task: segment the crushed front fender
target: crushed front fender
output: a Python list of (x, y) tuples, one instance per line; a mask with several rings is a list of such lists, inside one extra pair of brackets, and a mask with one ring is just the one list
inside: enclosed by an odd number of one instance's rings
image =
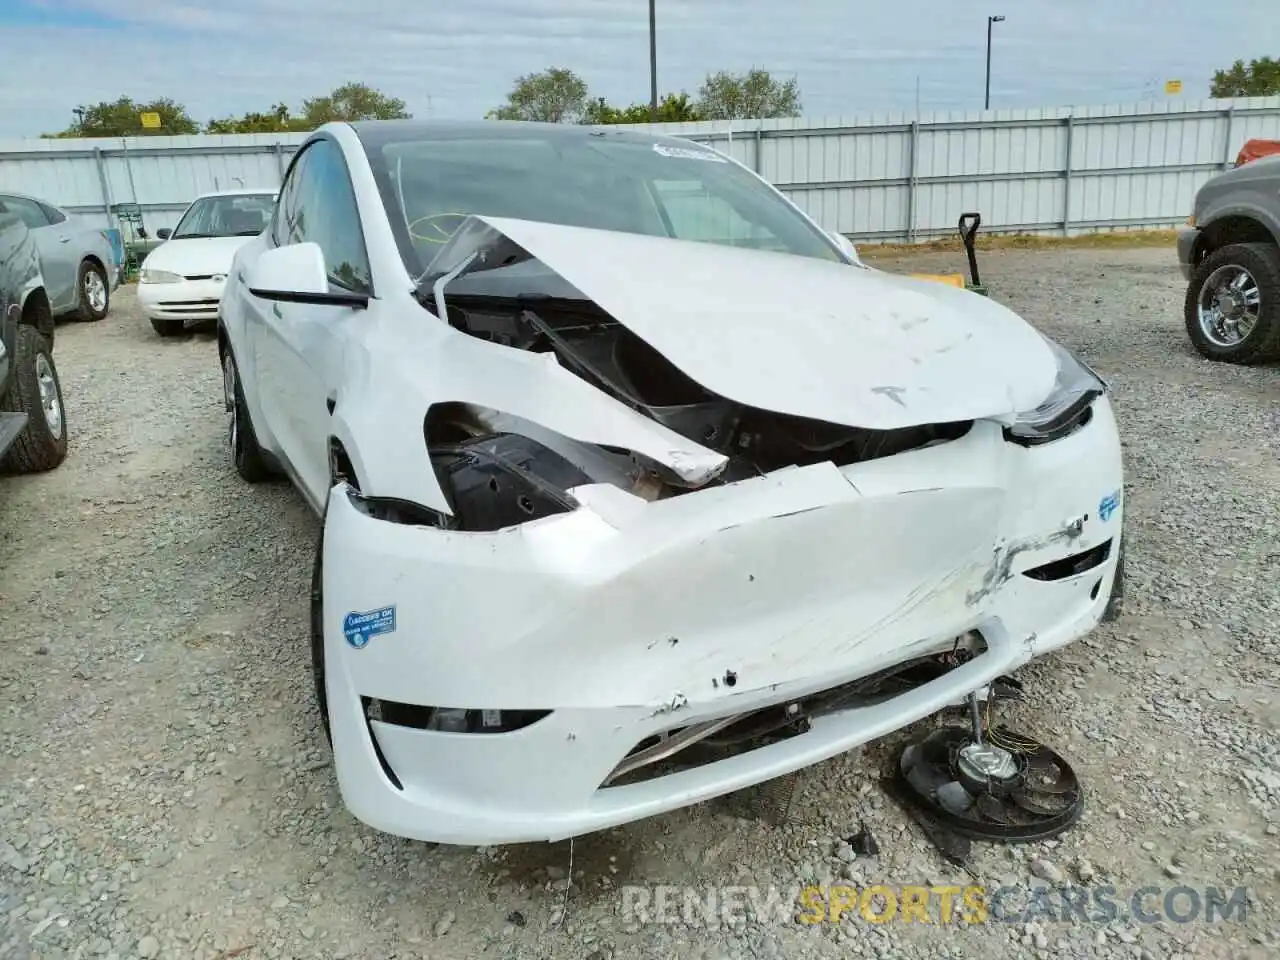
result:
[[(980, 422), (960, 440), (842, 468), (820, 463), (648, 503), (599, 485), (575, 488), (578, 509), (490, 533), (470, 533), (378, 519), (345, 484), (332, 491), (325, 530), (323, 623), (331, 725), (342, 796), (356, 815), (379, 829), (427, 840), (479, 844), (562, 838), (673, 809), (790, 772), (913, 722), (1043, 653), (1089, 633), (1101, 619), (1115, 574), (1123, 506), (1120, 450), (1108, 401), (1102, 397), (1090, 423), (1071, 437), (1033, 449), (1006, 442), (998, 425)], [(984, 650), (957, 669), (879, 704), (856, 704), (824, 716), (802, 735), (689, 770), (622, 786), (605, 785), (615, 767), (644, 740), (688, 725), (751, 712), (840, 686), (905, 660), (943, 651), (974, 630), (984, 639)], [(473, 711), (531, 711), (541, 719), (507, 732), (452, 732), (370, 716), (370, 702)]]

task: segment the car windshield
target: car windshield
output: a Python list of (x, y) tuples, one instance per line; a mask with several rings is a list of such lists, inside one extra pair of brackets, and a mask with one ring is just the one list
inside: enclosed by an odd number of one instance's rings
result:
[(172, 234), (170, 239), (182, 239), (239, 236), (255, 236), (262, 232), (271, 217), (275, 201), (271, 193), (203, 197), (195, 201), (184, 215)]
[(474, 214), (545, 222), (783, 252), (833, 261), (843, 258), (829, 240), (748, 171), (701, 146), (604, 134), (580, 136), (531, 132), (525, 135), (472, 136), (394, 141), (369, 151), (394, 228), (407, 232), (406, 267), (419, 277), (466, 216)]

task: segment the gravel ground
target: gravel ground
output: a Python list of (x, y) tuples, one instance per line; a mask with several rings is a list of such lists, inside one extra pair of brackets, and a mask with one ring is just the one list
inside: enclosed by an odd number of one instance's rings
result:
[[(0, 480), (0, 956), (7, 958), (329, 958), (986, 957), (1274, 957), (1280, 949), (1280, 734), (1280, 593), (1280, 371), (1210, 365), (1192, 354), (1180, 324), (1182, 284), (1169, 250), (1005, 251), (984, 256), (984, 276), (996, 296), (1078, 352), (1112, 382), (1127, 451), (1130, 555), (1128, 609), (1121, 621), (1024, 672), (1029, 702), (1004, 708), (1009, 724), (1050, 741), (1074, 762), (1091, 792), (1082, 823), (1057, 841), (1018, 847), (978, 844), (970, 877), (947, 865), (871, 782), (885, 745), (830, 761), (801, 775), (791, 820), (778, 827), (717, 802), (575, 841), (563, 844), (476, 850), (430, 847), (369, 832), (343, 810), (309, 690), (306, 597), (316, 523), (289, 486), (245, 487), (228, 466), (215, 341), (203, 332), (163, 342), (152, 333), (126, 289), (103, 323), (60, 326), (56, 345), (73, 439), (69, 460), (51, 475)], [(840, 924), (735, 921), (643, 923), (622, 908), (623, 885), (776, 885), (781, 891), (809, 882), (900, 885), (980, 882), (1030, 892), (1047, 884), (1110, 884), (1122, 906), (1136, 887), (1250, 888), (1247, 915), (1217, 922), (1052, 921), (967, 924), (869, 923), (855, 914)], [(891, 269), (957, 270), (961, 256), (934, 254), (881, 264)], [(879, 856), (857, 856), (841, 841), (864, 821), (879, 841)]]

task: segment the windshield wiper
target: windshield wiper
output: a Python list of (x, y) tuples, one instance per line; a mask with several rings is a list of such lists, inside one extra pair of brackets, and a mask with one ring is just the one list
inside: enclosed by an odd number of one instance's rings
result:
[[(595, 302), (585, 299), (570, 298), (540, 293), (506, 293), (467, 292), (450, 294), (447, 298), (449, 304), (463, 307), (486, 307), (490, 309), (518, 312), (530, 309), (557, 309), (576, 313), (591, 309)], [(415, 287), (413, 295), (420, 305), (435, 311), (436, 303), (432, 283), (424, 282)]]

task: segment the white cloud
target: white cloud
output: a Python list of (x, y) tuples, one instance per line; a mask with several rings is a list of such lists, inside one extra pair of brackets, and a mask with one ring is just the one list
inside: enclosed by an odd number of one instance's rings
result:
[[(345, 80), (361, 80), (406, 100), (418, 116), (477, 117), (502, 101), (515, 76), (555, 65), (577, 70), (596, 94), (627, 103), (648, 100), (648, 21), (646, 0), (380, 0), (199, 0), (130, 4), (112, 0), (43, 0), (61, 25), (79, 10), (128, 22), (109, 28), (9, 25), (0, 10), (6, 63), (0, 74), (0, 137), (29, 136), (68, 125), (75, 105), (128, 94), (139, 99), (170, 95), (201, 121), (325, 93)], [(912, 108), (918, 75), (924, 109), (973, 109), (982, 105), (987, 10), (948, 0), (917, 0), (913, 4), (859, 3), (838, 0), (658, 0), (659, 89), (695, 91), (708, 71), (759, 66), (799, 79), (807, 113), (828, 116)], [(1274, 0), (1222, 0), (1212, 5), (1175, 0), (1156, 6), (1134, 0), (1025, 0), (989, 8), (1009, 17), (995, 28), (993, 103), (1005, 107), (1137, 100), (1170, 77), (1184, 80), (1184, 97), (1204, 97), (1213, 68), (1280, 49), (1280, 18), (1274, 15)]]

